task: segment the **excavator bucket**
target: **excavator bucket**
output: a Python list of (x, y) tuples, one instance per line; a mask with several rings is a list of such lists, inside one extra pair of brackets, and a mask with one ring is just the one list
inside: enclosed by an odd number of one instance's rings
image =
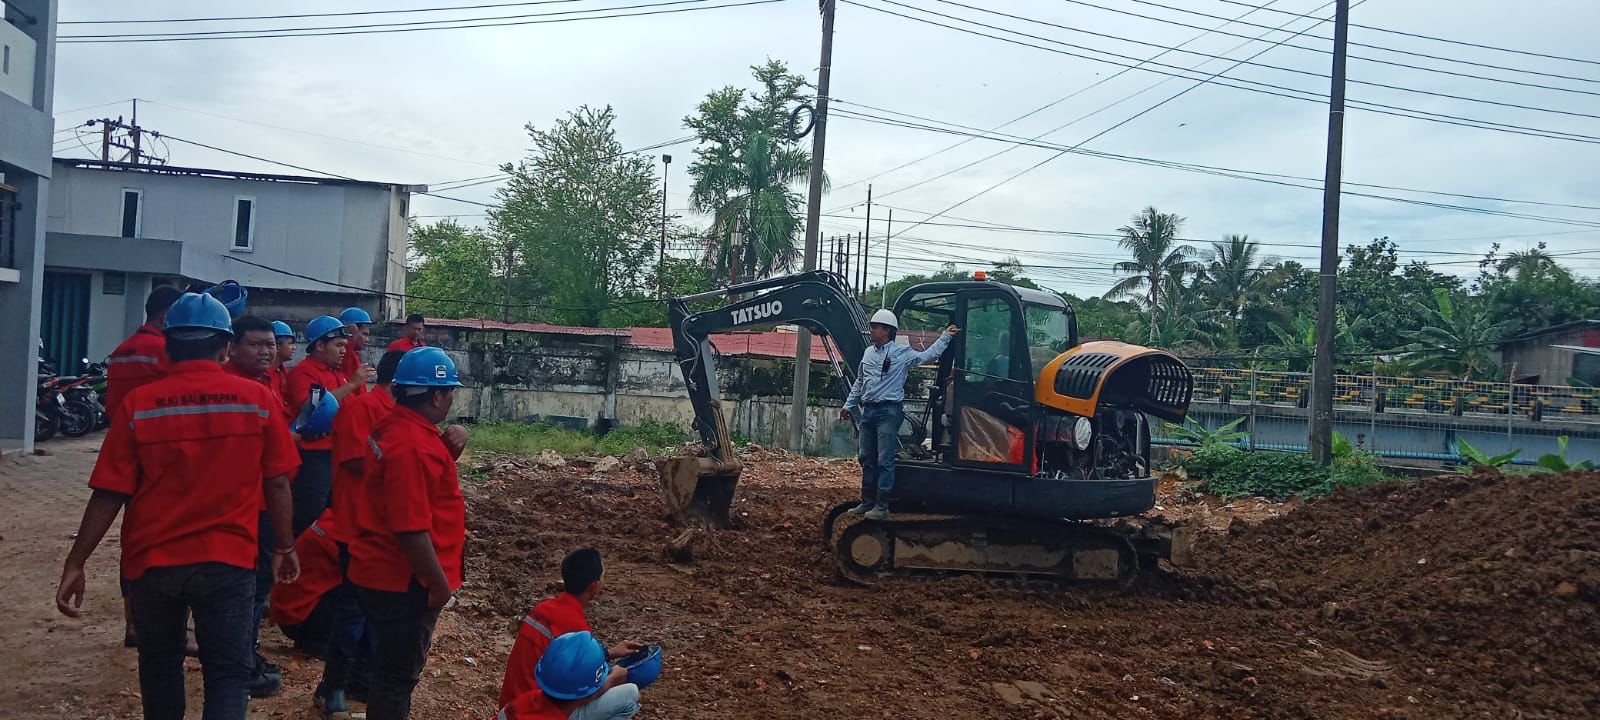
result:
[(729, 510), (742, 467), (737, 460), (724, 462), (705, 457), (681, 456), (668, 459), (660, 468), (660, 479), (662, 498), (671, 517), (680, 526), (703, 529), (727, 529), (730, 525)]

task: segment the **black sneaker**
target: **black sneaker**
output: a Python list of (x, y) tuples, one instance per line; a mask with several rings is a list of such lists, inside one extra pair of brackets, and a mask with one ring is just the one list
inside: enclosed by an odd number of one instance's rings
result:
[(247, 684), (247, 689), (250, 697), (258, 699), (267, 698), (273, 696), (281, 689), (283, 682), (281, 675), (257, 672)]

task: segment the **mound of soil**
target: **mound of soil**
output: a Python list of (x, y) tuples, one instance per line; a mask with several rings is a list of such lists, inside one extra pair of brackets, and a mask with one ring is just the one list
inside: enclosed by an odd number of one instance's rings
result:
[(1469, 476), (1444, 476), (1344, 491), (1252, 527), (1234, 525), (1226, 535), (1201, 537), (1196, 552), (1203, 569), (1194, 595), (1212, 602), (1315, 611), (1322, 622), (1355, 635), (1364, 646), (1411, 652), (1442, 691), (1507, 700), (1522, 711), (1568, 717), (1600, 717), (1600, 542), (1600, 472), (1514, 476), (1485, 472)]

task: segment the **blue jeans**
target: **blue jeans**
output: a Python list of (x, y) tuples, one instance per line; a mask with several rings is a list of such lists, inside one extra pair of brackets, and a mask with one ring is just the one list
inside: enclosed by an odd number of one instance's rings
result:
[(640, 693), (637, 685), (625, 683), (610, 689), (603, 694), (572, 711), (569, 716), (569, 720), (630, 720), (640, 709), (639, 703)]
[(887, 403), (873, 406), (863, 405), (858, 412), (860, 437), (858, 458), (862, 467), (862, 499), (871, 499), (875, 497), (880, 504), (888, 504), (894, 484), (894, 473), (896, 454), (899, 444), (898, 432), (904, 417), (904, 408), (902, 403)]
[(185, 712), (184, 651), (186, 633), (185, 608), (192, 610), (204, 686), (203, 720), (244, 720), (247, 708), (247, 685), (254, 672), (253, 639), (254, 570), (217, 563), (151, 568), (131, 584), (135, 626), (139, 637), (139, 679), (145, 720), (183, 720)]
[[(356, 587), (346, 580), (324, 596), (321, 602), (327, 606), (329, 618), (326, 659), (321, 689), (325, 691), (349, 689), (353, 675), (361, 658), (372, 656), (376, 639), (367, 627), (366, 619), (356, 594)], [(348, 547), (340, 542), (339, 552), (341, 572), (347, 572), (349, 561)]]

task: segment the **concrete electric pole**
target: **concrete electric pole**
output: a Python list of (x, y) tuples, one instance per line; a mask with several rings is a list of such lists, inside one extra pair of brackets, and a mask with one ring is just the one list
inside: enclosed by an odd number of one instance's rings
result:
[[(829, 103), (831, 62), (836, 0), (818, 0), (822, 19), (822, 37), (813, 133), (803, 266), (804, 271), (816, 270), (818, 258), (822, 188), (824, 175), (824, 156)], [(798, 452), (804, 449), (806, 414), (808, 404), (811, 337), (809, 330), (803, 327), (797, 333), (794, 387), (789, 444), (790, 449)]]
[(1337, 0), (1327, 140), (1323, 219), (1318, 290), (1315, 362), (1312, 383), (1311, 419), (1309, 444), (1313, 458), (1325, 466), (1332, 460), (1334, 372), (1334, 342), (1336, 334), (1337, 268), (1339, 261), (1339, 223), (1342, 165), (1343, 124), (1345, 108), (1346, 54), (1350, 6), (1349, 0)]

